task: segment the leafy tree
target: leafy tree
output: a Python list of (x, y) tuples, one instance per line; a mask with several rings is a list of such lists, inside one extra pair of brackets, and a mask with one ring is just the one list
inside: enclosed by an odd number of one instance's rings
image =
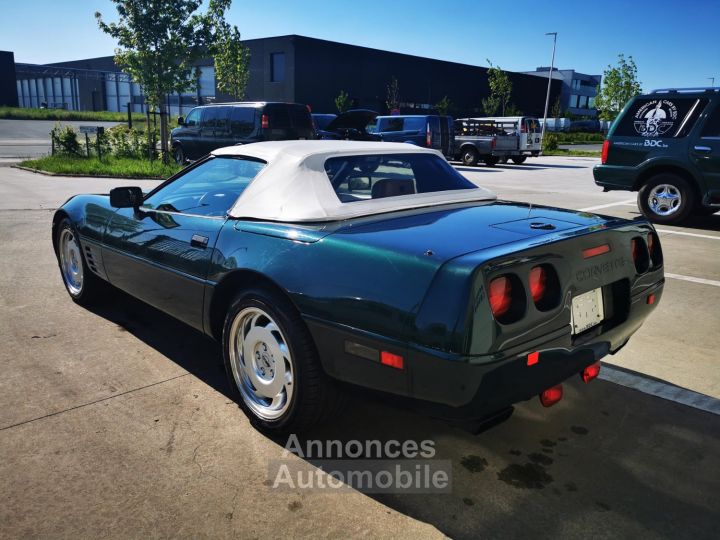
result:
[(449, 111), (453, 108), (453, 104), (446, 94), (436, 105), (435, 103), (435, 108), (440, 115), (448, 115)]
[(196, 13), (203, 0), (112, 0), (119, 16), (118, 22), (105, 23), (100, 12), (94, 13), (100, 29), (117, 40), (119, 46), (115, 51), (115, 62), (136, 81), (142, 89), (149, 107), (158, 107), (161, 114), (161, 147), (164, 161), (168, 161), (168, 125), (166, 95), (185, 91), (192, 86), (193, 62), (207, 54), (214, 40), (217, 27), (224, 19), (224, 13), (232, 0), (209, 0), (207, 13)]
[(558, 94), (556, 101), (555, 101), (551, 110), (551, 117), (555, 118), (556, 120), (560, 118), (562, 114), (561, 102), (560, 101), (560, 97)]
[(215, 76), (218, 89), (241, 101), (245, 94), (250, 75), (249, 65), (250, 61), (250, 50), (242, 44), (240, 33), (237, 26), (221, 25), (217, 32), (217, 39), (213, 45), (214, 55)]
[(500, 105), (499, 101), (496, 96), (491, 96), (482, 99), (482, 105), (485, 116), (496, 116)]
[(399, 86), (397, 78), (393, 76), (390, 83), (387, 86), (387, 94), (386, 105), (390, 112), (399, 108)]
[(608, 66), (603, 75), (602, 84), (598, 90), (598, 94), (595, 100), (595, 106), (599, 112), (599, 118), (605, 120), (614, 120), (629, 100), (642, 92), (641, 84), (637, 79), (637, 67), (634, 60), (630, 55), (626, 61), (624, 54), (619, 54), (617, 67)]
[(522, 116), (522, 112), (514, 103), (510, 103), (506, 108), (504, 116)]
[(343, 90), (341, 90), (339, 95), (335, 99), (335, 104), (337, 109), (339, 113), (343, 113), (349, 109), (351, 102), (348, 94)]
[(486, 110), (486, 113), (491, 116), (495, 115), (487, 112), (488, 106), (492, 107), (496, 103), (496, 111), (499, 107), (502, 116), (506, 116), (506, 112), (512, 93), (512, 84), (507, 73), (498, 66), (494, 66), (490, 60), (487, 60), (490, 67), (488, 70), (488, 83), (490, 90), (490, 94), (486, 107), (486, 100), (483, 100), (483, 106)]

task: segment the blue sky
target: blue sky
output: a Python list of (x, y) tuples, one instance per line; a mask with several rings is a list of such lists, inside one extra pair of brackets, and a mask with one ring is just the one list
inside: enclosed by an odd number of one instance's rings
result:
[[(706, 86), (713, 75), (720, 86), (720, 0), (649, 1), (581, 0), (551, 2), (516, 0), (455, 0), (450, 2), (434, 0), (261, 0), (234, 0), (228, 16), (230, 22), (239, 26), (245, 39), (288, 34), (297, 34), (475, 65), (487, 65), (487, 59), (507, 70), (522, 71), (549, 64), (552, 44), (545, 32), (558, 31), (556, 66), (593, 74), (600, 73), (622, 53), (633, 56), (638, 64), (640, 79), (645, 89), (667, 86)], [(116, 12), (110, 0), (0, 0), (0, 50), (12, 50), (18, 62), (46, 63), (113, 54), (115, 44), (97, 28), (93, 15), (98, 10), (111, 20)]]

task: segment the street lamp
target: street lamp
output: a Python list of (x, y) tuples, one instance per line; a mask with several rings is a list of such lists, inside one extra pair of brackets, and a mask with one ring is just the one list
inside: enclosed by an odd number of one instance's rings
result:
[(542, 145), (544, 141), (544, 137), (546, 129), (547, 117), (548, 111), (552, 77), (554, 66), (554, 60), (556, 48), (557, 32), (549, 32), (544, 34), (547, 36), (552, 34), (553, 38), (553, 46), (551, 64), (548, 78), (548, 82), (543, 122), (541, 136), (541, 154), (542, 152)]
[(714, 88), (714, 85), (715, 77), (708, 77), (709, 80), (711, 80), (711, 88)]

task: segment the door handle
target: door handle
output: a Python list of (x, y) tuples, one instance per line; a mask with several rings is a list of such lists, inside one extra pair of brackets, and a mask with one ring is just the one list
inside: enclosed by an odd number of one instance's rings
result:
[(201, 235), (193, 234), (190, 243), (191, 246), (201, 248), (206, 248), (208, 245), (209, 238)]
[(694, 146), (694, 150), (697, 152), (706, 153), (708, 153), (712, 151), (712, 148), (708, 146)]

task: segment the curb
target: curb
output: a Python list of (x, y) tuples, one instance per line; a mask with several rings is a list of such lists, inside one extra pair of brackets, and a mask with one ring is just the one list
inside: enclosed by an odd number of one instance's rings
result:
[(10, 167), (47, 176), (56, 177), (81, 178), (106, 178), (126, 180), (156, 181), (161, 180), (165, 180), (165, 178), (159, 177), (154, 178), (148, 177), (118, 176), (97, 174), (95, 175), (68, 173), (55, 173), (27, 167), (14, 164), (10, 164)]

